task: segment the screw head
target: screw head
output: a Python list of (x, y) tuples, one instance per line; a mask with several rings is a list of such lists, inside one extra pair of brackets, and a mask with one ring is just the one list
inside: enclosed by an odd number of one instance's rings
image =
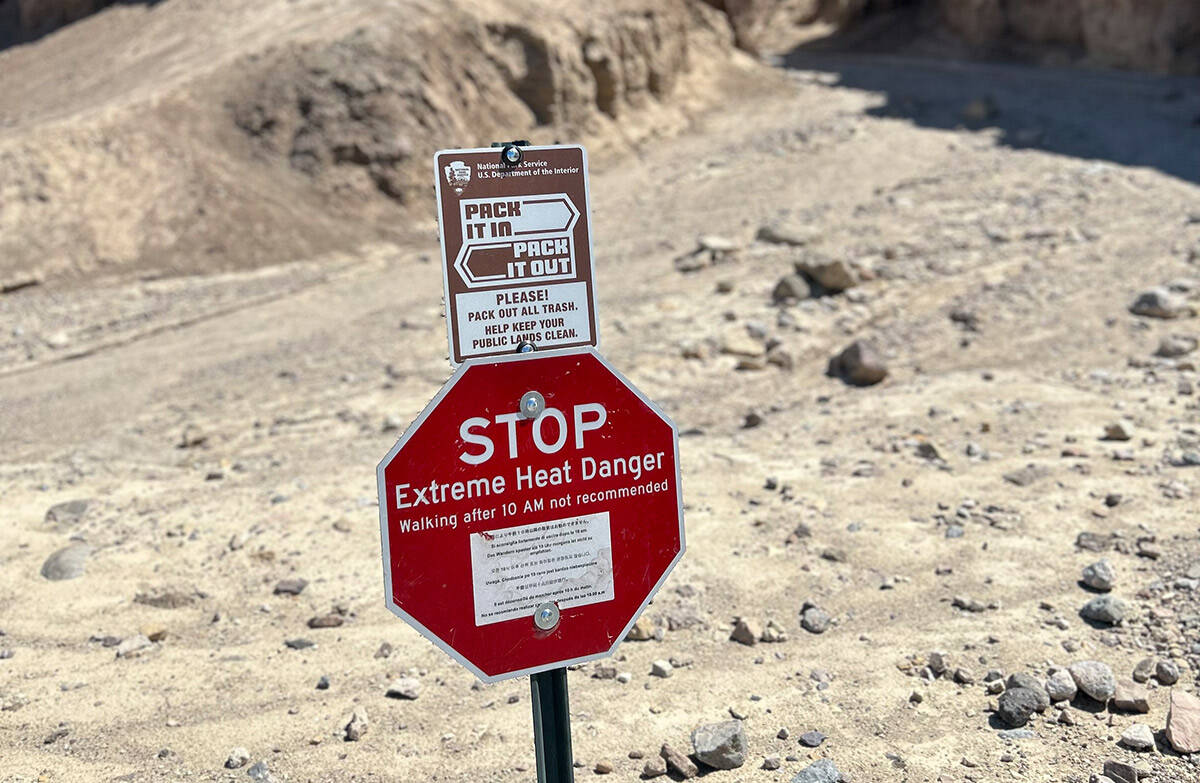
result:
[(560, 610), (552, 601), (539, 605), (535, 610), (533, 617), (535, 626), (541, 630), (548, 631), (553, 629), (558, 625), (560, 618)]
[(527, 391), (521, 398), (519, 405), (519, 409), (522, 416), (529, 419), (536, 419), (545, 409), (545, 399), (539, 392), (533, 391)]

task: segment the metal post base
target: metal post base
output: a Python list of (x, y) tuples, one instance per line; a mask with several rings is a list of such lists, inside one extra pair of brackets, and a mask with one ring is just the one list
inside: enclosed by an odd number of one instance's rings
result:
[(567, 671), (564, 667), (530, 675), (535, 747), (539, 783), (574, 783), (567, 684)]

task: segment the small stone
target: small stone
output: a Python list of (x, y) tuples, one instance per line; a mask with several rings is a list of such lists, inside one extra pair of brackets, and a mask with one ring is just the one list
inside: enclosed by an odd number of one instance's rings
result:
[(1188, 354), (1196, 350), (1198, 346), (1198, 338), (1182, 335), (1169, 335), (1162, 337), (1154, 355), (1165, 358), (1177, 358)]
[(277, 779), (272, 775), (265, 761), (259, 761), (247, 770), (247, 774), (249, 778), (257, 783), (277, 783)]
[(1129, 726), (1123, 733), (1119, 743), (1135, 751), (1144, 751), (1153, 749), (1155, 745), (1154, 735), (1151, 729), (1148, 725), (1140, 723), (1136, 723)]
[(691, 739), (696, 759), (715, 769), (728, 770), (740, 767), (744, 764), (747, 746), (742, 720), (730, 720), (700, 726), (692, 732)]
[(162, 625), (156, 624), (147, 624), (139, 627), (139, 632), (146, 637), (152, 642), (161, 642), (167, 637), (168, 631)]
[(77, 499), (59, 503), (52, 506), (45, 513), (44, 520), (46, 524), (54, 524), (64, 526), (70, 526), (79, 522), (89, 507), (90, 501), (86, 499)]
[(673, 668), (669, 661), (660, 659), (652, 662), (650, 673), (651, 676), (666, 678), (672, 676)]
[(1133, 314), (1164, 319), (1173, 319), (1187, 314), (1191, 311), (1183, 297), (1164, 287), (1154, 287), (1140, 293), (1134, 301), (1130, 304), (1129, 309)]
[(375, 659), (384, 659), (389, 658), (393, 650), (392, 645), (385, 641), (380, 646), (374, 654)]
[(147, 650), (153, 648), (153, 642), (147, 637), (141, 634), (139, 634), (123, 640), (117, 647), (116, 652), (116, 658), (130, 658), (137, 657)]
[(820, 759), (802, 770), (792, 779), (791, 783), (839, 783), (842, 779), (842, 774), (831, 759)]
[(1045, 466), (1033, 464), (1029, 464), (1022, 468), (1005, 474), (1002, 477), (1008, 482), (1020, 487), (1026, 487), (1033, 484), (1049, 475), (1049, 471)]
[(1057, 716), (1057, 722), (1062, 725), (1072, 726), (1076, 725), (1076, 722), (1072, 712), (1070, 709), (1062, 709)]
[(250, 759), (250, 753), (245, 747), (235, 747), (230, 752), (225, 762), (225, 768), (230, 769), (238, 769), (246, 765)]
[(779, 304), (804, 300), (810, 298), (812, 293), (809, 283), (801, 276), (797, 274), (786, 274), (778, 281), (772, 291), (772, 300)]
[(788, 637), (784, 629), (777, 623), (773, 619), (768, 621), (760, 637), (760, 641), (767, 643), (778, 643), (787, 641)]
[(1144, 714), (1149, 712), (1149, 695), (1144, 687), (1131, 683), (1119, 682), (1117, 686), (1111, 701), (1111, 708), (1119, 711), (1126, 712)]
[(858, 276), (854, 270), (846, 261), (839, 259), (831, 259), (813, 256), (796, 262), (794, 266), (797, 273), (815, 281), (830, 293), (840, 293), (857, 285), (859, 281)]
[(289, 578), (278, 581), (273, 590), (274, 595), (300, 595), (308, 585), (308, 581), (302, 578)]
[(696, 765), (686, 756), (673, 749), (668, 744), (663, 744), (660, 751), (660, 755), (665, 761), (668, 768), (675, 771), (679, 775), (685, 779), (690, 779), (696, 777), (699, 771)]
[(1064, 669), (1059, 669), (1049, 676), (1045, 684), (1045, 690), (1051, 702), (1070, 702), (1075, 696), (1078, 689), (1074, 680), (1068, 671)]
[(1082, 574), (1082, 580), (1088, 587), (1103, 592), (1108, 592), (1113, 589), (1116, 576), (1114, 568), (1107, 559), (1103, 559), (1084, 568)]
[(315, 647), (315, 642), (304, 638), (295, 638), (284, 641), (285, 645), (290, 649), (299, 650)]
[(1177, 752), (1187, 754), (1200, 752), (1200, 698), (1179, 689), (1173, 689), (1171, 693), (1166, 728), (1166, 736), (1171, 745)]
[(628, 641), (648, 641), (654, 639), (654, 629), (649, 619), (643, 615), (634, 624), (624, 638)]
[(1126, 604), (1122, 599), (1109, 595), (1104, 595), (1091, 599), (1080, 609), (1080, 615), (1085, 619), (1108, 625), (1115, 625), (1120, 623), (1124, 618), (1126, 611)]
[(1138, 783), (1139, 776), (1136, 767), (1127, 763), (1109, 759), (1104, 762), (1103, 770), (1105, 775), (1109, 777), (1115, 783)]
[(756, 233), (756, 239), (762, 242), (789, 245), (797, 247), (807, 245), (819, 237), (820, 233), (817, 228), (791, 224), (783, 222), (760, 225)]
[(1044, 712), (1050, 705), (1050, 698), (1042, 681), (1037, 678), (1025, 673), (1014, 673), (1007, 678), (1006, 689), (1023, 688), (1033, 691), (1038, 697), (1037, 712)]
[(667, 763), (664, 758), (659, 757), (655, 757), (646, 761), (642, 771), (642, 777), (646, 779), (650, 779), (662, 776), (667, 774)]
[(1068, 670), (1075, 682), (1078, 689), (1091, 698), (1105, 704), (1113, 695), (1116, 689), (1116, 680), (1111, 668), (1107, 664), (1097, 661), (1082, 661), (1069, 665)]
[(744, 618), (738, 618), (734, 625), (730, 638), (735, 641), (748, 646), (753, 646), (757, 643), (762, 633), (761, 627), (754, 621)]
[(927, 658), (928, 664), (932, 672), (936, 675), (942, 675), (949, 669), (948, 657), (945, 652), (937, 651), (931, 651)]
[(781, 765), (781, 758), (777, 755), (765, 756), (761, 766), (762, 769), (772, 771), (780, 769)]
[(959, 667), (955, 669), (953, 676), (954, 681), (959, 684), (968, 685), (972, 684), (976, 681), (974, 673), (970, 670), (964, 667)]
[(1112, 441), (1127, 441), (1131, 440), (1134, 434), (1134, 425), (1129, 419), (1122, 419), (1121, 420), (1107, 424), (1104, 429), (1104, 435), (1102, 439)]
[(322, 675), (318, 680), (316, 685), (316, 689), (321, 690), (328, 690), (330, 687), (330, 680), (328, 676)]
[(820, 746), (827, 737), (821, 732), (814, 729), (803, 734), (799, 738), (799, 743), (807, 747), (815, 748)]
[(803, 609), (801, 617), (801, 625), (807, 631), (814, 634), (822, 634), (830, 627), (831, 617), (822, 609), (814, 605), (810, 605)]
[(1155, 669), (1155, 660), (1152, 658), (1143, 658), (1134, 668), (1131, 676), (1133, 680), (1138, 683), (1146, 683), (1154, 673)]
[(888, 374), (888, 368), (871, 344), (857, 339), (831, 359), (827, 371), (829, 376), (841, 378), (848, 383), (860, 386), (874, 385), (884, 380)]
[(51, 554), (44, 562), (41, 568), (41, 574), (46, 580), (57, 581), (74, 579), (84, 575), (86, 561), (94, 551), (92, 547), (84, 543), (74, 543)]
[(419, 679), (412, 677), (401, 677), (390, 684), (387, 689), (386, 694), (387, 698), (414, 700), (419, 697), (422, 686)]
[(612, 763), (605, 761), (598, 761), (593, 768), (593, 772), (598, 775), (603, 775), (610, 774), (614, 769)]
[(1018, 728), (1025, 725), (1034, 711), (1039, 707), (1042, 699), (1046, 697), (1044, 692), (1039, 693), (1028, 688), (1022, 688), (1018, 687), (1007, 690), (999, 696), (997, 715), (1002, 722), (1011, 727)]
[(368, 717), (365, 708), (361, 707), (355, 707), (348, 719), (344, 723), (344, 738), (347, 742), (360, 740), (367, 730), (369, 725)]
[(314, 616), (308, 620), (307, 624), (309, 628), (315, 629), (332, 628), (339, 627), (344, 624), (344, 618), (338, 614), (330, 614)]
[(1163, 660), (1156, 665), (1154, 675), (1161, 685), (1169, 686), (1177, 683), (1180, 677), (1180, 671), (1178, 665), (1171, 661)]

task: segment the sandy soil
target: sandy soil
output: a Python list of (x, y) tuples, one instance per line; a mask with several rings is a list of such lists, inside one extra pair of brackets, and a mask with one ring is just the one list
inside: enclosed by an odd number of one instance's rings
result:
[[(828, 59), (796, 64), (783, 91), (731, 99), (684, 132), (597, 167), (592, 177), (602, 344), (608, 358), (673, 416), (680, 428), (689, 551), (647, 614), (663, 638), (622, 644), (614, 663), (630, 683), (570, 673), (574, 746), (581, 780), (606, 760), (615, 779), (634, 780), (664, 741), (686, 752), (695, 726), (743, 714), (750, 753), (741, 769), (711, 773), (713, 781), (789, 780), (815, 758), (832, 758), (849, 781), (1087, 781), (1110, 758), (1139, 764), (1162, 781), (1194, 780), (1199, 768), (1167, 747), (1139, 755), (1116, 744), (1131, 722), (1164, 728), (1168, 688), (1151, 686), (1148, 716), (1071, 707), (1075, 725), (1059, 724), (1055, 708), (1030, 721), (1031, 739), (1000, 738), (983, 680), (990, 669), (1046, 676), (1048, 665), (1102, 659), (1124, 680), (1147, 654), (1178, 661), (1182, 687), (1195, 693), (1200, 600), (1174, 582), (1200, 555), (1198, 469), (1180, 459), (1198, 446), (1196, 357), (1154, 358), (1160, 337), (1200, 333), (1200, 320), (1135, 317), (1126, 308), (1140, 290), (1174, 281), (1195, 306), (1200, 190), (1179, 157), (1196, 153), (1195, 96), (1169, 80), (975, 65), (948, 68), (899, 59)], [(247, 769), (222, 768), (238, 745), (283, 781), (514, 781), (534, 779), (527, 681), (484, 686), (383, 608), (373, 466), (448, 376), (434, 225), (424, 222), (422, 238), (247, 272), (152, 280), (113, 277), (25, 289), (0, 297), (0, 497), (0, 646), (13, 654), (0, 662), (0, 781), (247, 780)], [(810, 251), (856, 262), (874, 278), (841, 294), (778, 307), (770, 298), (775, 282)], [(1082, 530), (1104, 535), (1131, 617), (1111, 630), (1081, 620), (1080, 569), (1102, 556), (1075, 546)], [(852, 388), (823, 374), (830, 355), (860, 336), (879, 345), (891, 376), (872, 388)], [(80, 578), (49, 582), (38, 573), (46, 558), (75, 538), (95, 547)], [(731, 348), (772, 338), (793, 357), (793, 369), (738, 370)], [(703, 233), (735, 239), (743, 249), (694, 273), (675, 269)], [(788, 640), (746, 647), (728, 638), (735, 616), (780, 623)], [(1136, 154), (1085, 111), (1135, 119), (1154, 146)], [(758, 226), (783, 220), (810, 235), (808, 249), (754, 241)], [(933, 650), (974, 673), (974, 685), (918, 676)], [(142, 630), (165, 634), (139, 656), (118, 658), (103, 637), (130, 638)], [(801, 630), (798, 612), (811, 599), (835, 618), (822, 635)], [(387, 683), (408, 672), (424, 683), (417, 701), (386, 699)], [(365, 707), (371, 726), (359, 742), (343, 742), (344, 717)], [(46, 520), (48, 508), (76, 498), (90, 501), (78, 519)], [(336, 606), (348, 619), (341, 628), (310, 630), (305, 621)], [(273, 595), (278, 580), (298, 575), (311, 584), (297, 597)], [(1131, 418), (1131, 441), (1101, 441), (1106, 424)], [(995, 117), (962, 119), (984, 85)], [(652, 659), (683, 663), (668, 680), (648, 676)], [(796, 741), (813, 728), (829, 736), (816, 750)], [(985, 611), (955, 609), (956, 595), (978, 599)], [(1024, 487), (1004, 478), (1032, 464)], [(301, 651), (283, 644), (300, 636), (317, 643)], [(779, 771), (759, 769), (772, 754), (783, 760)]]

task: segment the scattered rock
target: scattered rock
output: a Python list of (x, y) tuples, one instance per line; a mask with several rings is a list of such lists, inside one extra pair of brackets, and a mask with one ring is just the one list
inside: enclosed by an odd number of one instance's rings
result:
[(1140, 683), (1146, 683), (1155, 672), (1155, 660), (1152, 658), (1144, 658), (1134, 668), (1131, 676), (1134, 681)]
[(734, 625), (730, 638), (735, 641), (748, 646), (756, 645), (763, 631), (756, 622), (743, 618), (738, 618)]
[(1156, 665), (1154, 675), (1160, 684), (1167, 686), (1173, 685), (1177, 683), (1180, 677), (1180, 671), (1178, 665), (1171, 661), (1163, 660)]
[(804, 300), (810, 298), (812, 294), (810, 285), (804, 278), (797, 274), (786, 274), (778, 281), (772, 291), (772, 300), (778, 304), (782, 304)]
[(1036, 711), (1041, 713), (1050, 707), (1050, 698), (1042, 681), (1031, 675), (1024, 673), (1013, 673), (1006, 682), (1006, 689), (1024, 688), (1034, 692), (1037, 697)]
[(1093, 660), (1077, 662), (1069, 666), (1068, 670), (1075, 682), (1078, 689), (1091, 698), (1102, 703), (1106, 703), (1116, 691), (1116, 680), (1111, 668), (1105, 663)]
[(116, 658), (130, 658), (137, 657), (147, 650), (153, 648), (153, 642), (144, 635), (139, 634), (126, 639), (119, 644), (116, 649)]
[(308, 585), (308, 581), (302, 578), (288, 578), (279, 581), (275, 586), (273, 592), (276, 595), (300, 595)]
[(1053, 702), (1071, 701), (1076, 695), (1078, 688), (1071, 674), (1066, 669), (1058, 669), (1046, 680), (1045, 687), (1048, 698)]
[(1107, 559), (1103, 559), (1084, 568), (1082, 574), (1082, 581), (1090, 588), (1103, 592), (1108, 592), (1113, 589), (1116, 576), (1114, 568)]
[(230, 769), (238, 769), (246, 765), (250, 759), (250, 753), (246, 748), (240, 747), (235, 747), (230, 752), (225, 762), (225, 768)]
[(598, 761), (593, 768), (593, 772), (598, 775), (603, 775), (610, 774), (614, 769), (612, 763), (605, 761)]
[(1132, 314), (1165, 319), (1173, 319), (1189, 314), (1190, 310), (1183, 297), (1170, 291), (1165, 287), (1157, 287), (1141, 292), (1129, 307)]
[(315, 642), (312, 641), (305, 638), (293, 638), (285, 641), (285, 645), (290, 649), (299, 650), (311, 648), (315, 646)]
[(1134, 751), (1146, 751), (1155, 748), (1155, 740), (1152, 730), (1148, 725), (1140, 723), (1134, 723), (1124, 731), (1120, 739), (1120, 744)]
[(41, 574), (45, 579), (53, 581), (67, 580), (77, 578), (84, 574), (86, 562), (94, 550), (91, 546), (84, 543), (74, 543), (51, 554), (44, 562), (41, 568)]
[(1177, 752), (1188, 754), (1200, 752), (1200, 698), (1179, 689), (1173, 689), (1171, 693), (1166, 728), (1166, 736), (1171, 745)]
[(791, 783), (839, 783), (842, 779), (842, 774), (831, 759), (820, 759), (802, 770), (792, 779)]
[(1040, 693), (1028, 688), (1017, 687), (1008, 689), (999, 696), (997, 715), (1002, 722), (1011, 727), (1016, 728), (1024, 726), (1033, 712), (1037, 710), (1043, 698), (1046, 698), (1044, 692)]
[(1197, 338), (1189, 336), (1175, 334), (1162, 337), (1155, 352), (1156, 356), (1167, 358), (1177, 358), (1188, 354), (1196, 350), (1198, 346)]
[(1134, 425), (1129, 419), (1122, 419), (1105, 425), (1103, 439), (1111, 441), (1128, 441), (1132, 439), (1134, 435)]
[(367, 730), (369, 725), (368, 716), (364, 707), (355, 707), (348, 719), (344, 723), (344, 738), (347, 742), (360, 740)]
[(777, 755), (770, 755), (765, 757), (764, 757), (761, 768), (765, 770), (772, 771), (780, 769), (782, 764), (780, 757)]
[(59, 503), (52, 506), (46, 511), (44, 519), (45, 523), (63, 526), (72, 526), (79, 522), (89, 507), (90, 501), (86, 499), (76, 499)]
[(393, 649), (391, 643), (384, 641), (373, 655), (374, 659), (387, 659), (392, 653)]
[(822, 634), (830, 627), (831, 621), (830, 615), (818, 606), (806, 602), (802, 610), (801, 617), (801, 625), (805, 630), (815, 634)]
[(653, 661), (651, 666), (650, 675), (658, 677), (665, 678), (672, 676), (673, 668), (669, 661), (660, 659)]
[(315, 686), (317, 690), (329, 690), (331, 683), (329, 677), (326, 675), (322, 675), (318, 680)]
[(1024, 487), (1029, 486), (1049, 475), (1049, 469), (1041, 465), (1029, 464), (1018, 470), (1007, 473), (1003, 475), (1004, 480), (1017, 486)]
[(787, 641), (788, 636), (785, 629), (773, 620), (768, 621), (760, 637), (760, 641), (767, 643), (777, 643)]
[(624, 638), (628, 641), (648, 641), (654, 639), (654, 629), (649, 619), (643, 615), (639, 617)]
[(654, 757), (646, 761), (642, 771), (642, 777), (645, 779), (650, 779), (662, 776), (667, 774), (667, 763), (663, 757)]
[(269, 770), (267, 763), (264, 761), (259, 761), (247, 770), (247, 776), (257, 783), (277, 783), (277, 779), (272, 774)]
[(953, 597), (951, 602), (953, 607), (966, 611), (974, 613), (979, 613), (983, 612), (987, 609), (987, 605), (981, 601), (972, 597), (963, 595), (957, 595)]
[(1120, 624), (1126, 613), (1126, 604), (1122, 599), (1109, 595), (1105, 595), (1090, 599), (1080, 610), (1080, 615), (1084, 618), (1099, 623), (1110, 625)]
[(819, 235), (819, 230), (815, 228), (791, 225), (784, 223), (773, 223), (760, 226), (756, 233), (756, 239), (762, 242), (795, 246), (804, 246), (815, 240)]
[(874, 385), (884, 380), (888, 374), (888, 368), (876, 351), (870, 344), (861, 340), (856, 340), (831, 359), (827, 371), (828, 376), (841, 378), (849, 384), (861, 386)]
[(1117, 686), (1111, 701), (1111, 708), (1123, 712), (1144, 714), (1149, 712), (1149, 697), (1145, 687), (1131, 683), (1119, 682)]
[(313, 629), (332, 628), (339, 627), (344, 624), (344, 619), (341, 615), (334, 613), (329, 614), (314, 616), (307, 621), (308, 627)]
[(795, 267), (797, 272), (815, 281), (823, 288), (832, 293), (839, 293), (853, 287), (858, 284), (859, 280), (857, 275), (847, 262), (839, 259), (831, 259), (813, 258), (796, 262)]
[(819, 731), (815, 730), (811, 730), (803, 734), (799, 738), (799, 743), (807, 747), (815, 748), (820, 746), (827, 737)]
[(664, 759), (669, 770), (672, 770), (685, 779), (690, 779), (696, 777), (699, 771), (696, 765), (686, 756), (680, 753), (664, 743), (661, 748), (660, 752), (660, 756)]
[(728, 770), (741, 767), (745, 761), (747, 746), (742, 720), (730, 720), (700, 726), (692, 732), (691, 739), (697, 760), (715, 769)]
[(414, 700), (419, 697), (422, 686), (421, 682), (417, 678), (411, 677), (401, 677), (390, 684), (387, 689), (386, 694), (387, 698)]
[(1136, 768), (1129, 764), (1115, 760), (1105, 760), (1103, 769), (1105, 775), (1109, 777), (1114, 783), (1138, 783), (1139, 776)]

